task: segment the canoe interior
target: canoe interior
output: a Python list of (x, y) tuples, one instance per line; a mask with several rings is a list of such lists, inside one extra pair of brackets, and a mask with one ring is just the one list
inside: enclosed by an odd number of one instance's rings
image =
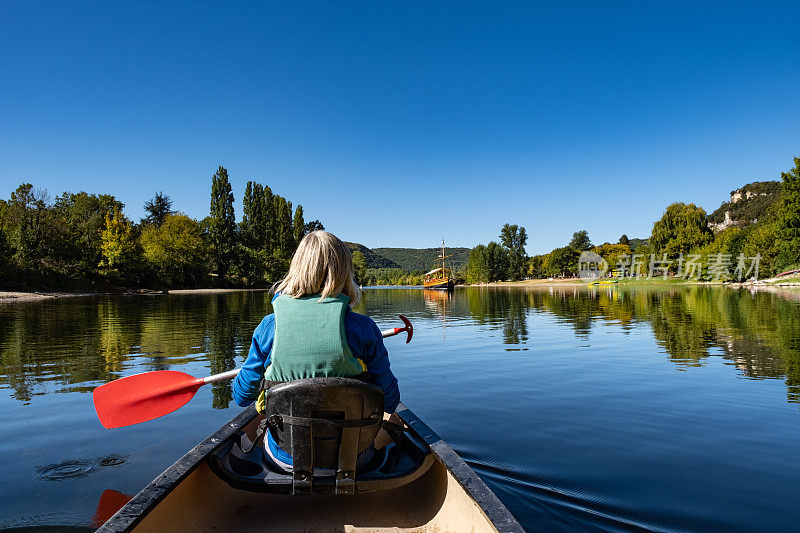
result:
[(221, 442), (217, 436), (227, 434), (247, 423), (247, 433), (254, 435), (257, 419), (244, 413), (193, 449), (155, 480), (109, 521), (100, 531), (162, 532), (167, 531), (231, 531), (244, 532), (267, 531), (290, 532), (464, 532), (517, 532), (523, 530), (496, 497), (446, 444), (409, 410), (401, 405), (398, 413), (420, 437), (428, 442), (437, 459), (426, 473), (409, 484), (395, 489), (347, 496), (296, 496), (248, 492), (232, 488), (209, 468), (205, 459)]
[(465, 493), (444, 467), (437, 463), (416, 481), (398, 489), (351, 496), (296, 496), (261, 494), (232, 489), (222, 481), (203, 463), (137, 525), (135, 532), (190, 531), (236, 531), (245, 532), (268, 531), (293, 532), (398, 532), (403, 531), (426, 532), (493, 532), (497, 531), (475, 502)]

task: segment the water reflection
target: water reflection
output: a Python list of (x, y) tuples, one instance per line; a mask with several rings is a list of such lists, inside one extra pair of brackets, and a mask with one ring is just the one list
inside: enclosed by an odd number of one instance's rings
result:
[(446, 335), (448, 307), (451, 303), (453, 294), (452, 291), (446, 290), (424, 289), (423, 292), (423, 299), (424, 297), (426, 307), (434, 313), (441, 316), (442, 339), (446, 341)]
[(544, 312), (557, 316), (572, 327), (577, 339), (586, 339), (598, 321), (617, 325), (628, 332), (634, 323), (648, 323), (656, 340), (673, 362), (680, 367), (700, 366), (710, 356), (720, 356), (729, 361), (747, 378), (756, 379), (771, 378), (785, 379), (787, 386), (787, 401), (800, 403), (800, 310), (798, 292), (773, 293), (703, 287), (647, 288), (607, 288), (583, 290), (577, 287), (549, 287), (545, 289), (519, 290), (496, 288), (467, 288), (461, 295), (467, 298), (469, 313), (476, 321), (502, 328), (504, 342), (518, 349), (527, 342), (529, 336), (526, 317), (529, 312)]
[[(121, 376), (146, 371), (167, 369), (196, 361), (208, 361), (209, 373), (223, 371), (236, 367), (236, 356), (246, 354), (253, 330), (264, 315), (271, 312), (268, 295), (263, 292), (184, 296), (79, 298), (61, 301), (34, 302), (0, 306), (0, 384), (12, 391), (12, 398), (28, 404), (36, 395), (74, 391), (89, 392), (98, 385)], [(231, 400), (230, 382), (214, 384), (214, 408), (226, 408)]]
[[(383, 328), (394, 324), (399, 309), (412, 318), (440, 321), (443, 330), (467, 323), (497, 332), (507, 350), (529, 351), (533, 337), (528, 320), (530, 313), (548, 313), (568, 325), (578, 340), (587, 341), (593, 329), (602, 323), (616, 325), (625, 334), (636, 324), (648, 324), (657, 342), (672, 362), (682, 368), (701, 365), (711, 356), (723, 356), (748, 379), (778, 378), (786, 381), (788, 402), (800, 402), (800, 309), (797, 292), (777, 294), (702, 287), (641, 288), (609, 288), (551, 287), (540, 289), (486, 288), (473, 287), (450, 292), (407, 289), (369, 291), (354, 310), (372, 315)], [(165, 369), (193, 362), (207, 362), (209, 375), (234, 368), (246, 355), (253, 329), (272, 308), (265, 292), (235, 293), (185, 296), (81, 298), (0, 306), (0, 382), (19, 403), (28, 404), (38, 395), (75, 391), (88, 392), (101, 383), (138, 372)], [(213, 407), (224, 410), (231, 402), (230, 381), (213, 384)]]

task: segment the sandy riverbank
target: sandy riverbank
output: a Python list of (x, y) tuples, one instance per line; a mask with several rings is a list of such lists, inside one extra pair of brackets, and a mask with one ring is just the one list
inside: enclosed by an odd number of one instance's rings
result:
[(26, 292), (0, 291), (0, 303), (13, 302), (38, 301), (59, 298), (64, 298), (84, 296), (92, 296), (97, 293), (79, 293), (57, 292), (32, 292), (34, 293)]
[(271, 290), (266, 288), (254, 289), (238, 289), (234, 288), (230, 289), (212, 288), (207, 289), (191, 289), (169, 290), (168, 294), (174, 295), (179, 294), (209, 294), (218, 293), (241, 292), (263, 292)]
[(459, 285), (465, 287), (519, 287), (542, 286), (586, 286), (587, 282), (583, 281), (578, 278), (568, 278), (566, 279), (540, 279), (516, 281), (501, 281), (488, 283)]
[(7, 291), (0, 291), (0, 304), (5, 303), (23, 302), (40, 301), (53, 299), (105, 295), (152, 295), (169, 294), (176, 295), (199, 294), (227, 293), (230, 292), (258, 292), (267, 291), (270, 289), (225, 289), (210, 288), (206, 289), (187, 289), (164, 291), (166, 292), (143, 290), (124, 292), (53, 292), (29, 292)]
[[(800, 288), (800, 273), (778, 278), (767, 278), (752, 282), (697, 281), (672, 278), (663, 279), (659, 278), (647, 279), (621, 279), (616, 286), (641, 285), (685, 285), (724, 286), (734, 288), (767, 288), (771, 287), (792, 288)], [(515, 281), (507, 281), (466, 285), (459, 285), (465, 287), (516, 287), (557, 286), (589, 286), (589, 282), (576, 278), (569, 278), (565, 279), (542, 279)]]

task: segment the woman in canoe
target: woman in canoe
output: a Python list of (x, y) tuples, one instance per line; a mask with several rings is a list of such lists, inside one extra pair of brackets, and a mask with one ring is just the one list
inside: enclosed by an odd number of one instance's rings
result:
[[(254, 331), (248, 357), (233, 384), (233, 397), (238, 405), (244, 407), (255, 401), (259, 413), (265, 409), (265, 394), (261, 386), (262, 381), (286, 381), (316, 377), (354, 377), (369, 372), (374, 378), (374, 383), (384, 391), (384, 412), (393, 413), (399, 402), (399, 391), (396, 379), (392, 372), (380, 330), (371, 318), (351, 311), (350, 305), (359, 301), (360, 293), (354, 281), (351, 254), (346, 245), (333, 234), (323, 231), (313, 231), (302, 239), (293, 257), (286, 277), (277, 284), (272, 302), (274, 313), (266, 316)], [(292, 467), (292, 456), (276, 444), (267, 431), (264, 446), (267, 455), (281, 470), (290, 471)], [(366, 464), (375, 452), (371, 446), (359, 456), (359, 464)]]

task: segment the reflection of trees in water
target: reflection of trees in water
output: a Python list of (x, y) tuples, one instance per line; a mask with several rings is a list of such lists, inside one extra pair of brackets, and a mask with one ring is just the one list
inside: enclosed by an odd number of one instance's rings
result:
[[(211, 374), (236, 367), (237, 355), (246, 356), (252, 332), (263, 316), (272, 311), (267, 292), (210, 295), (139, 297), (79, 298), (0, 306), (0, 382), (18, 401), (29, 402), (38, 394), (72, 390), (87, 391), (126, 372), (168, 368), (208, 359)], [(749, 378), (783, 378), (787, 384), (789, 401), (800, 402), (800, 304), (768, 293), (701, 287), (653, 288), (629, 287), (588, 290), (566, 288), (523, 289), (519, 288), (461, 288), (445, 301), (448, 325), (467, 318), (502, 333), (502, 341), (511, 349), (525, 348), (531, 335), (527, 321), (530, 311), (548, 312), (571, 326), (577, 336), (586, 336), (601, 320), (613, 323), (627, 331), (637, 323), (649, 323), (656, 341), (676, 365), (699, 366), (709, 355), (721, 355)], [(372, 290), (354, 310), (371, 315), (383, 329), (396, 325), (398, 311), (412, 318), (438, 316), (443, 309), (426, 300), (420, 289)], [(231, 400), (230, 381), (213, 386), (213, 406), (224, 409)]]
[[(14, 391), (12, 397), (27, 403), (35, 396), (49, 392), (47, 384), (53, 381), (63, 384), (72, 384), (105, 379), (107, 373), (102, 345), (102, 331), (100, 327), (100, 315), (95, 301), (72, 302), (75, 305), (66, 305), (62, 302), (47, 302), (0, 306), (0, 363), (1, 381), (6, 383)], [(66, 340), (64, 335), (70, 336), (75, 340)]]
[[(209, 298), (206, 315), (208, 321), (209, 343), (208, 355), (210, 366), (210, 374), (220, 373), (231, 369), (236, 366), (235, 360), (237, 341), (241, 344), (241, 338), (237, 339), (237, 332), (236, 328), (239, 317), (234, 312), (234, 308), (228, 304), (230, 298), (214, 294)], [(212, 407), (216, 409), (223, 409), (227, 408), (232, 398), (232, 383), (228, 380), (212, 383)]]
[(635, 319), (635, 303), (629, 298), (621, 297), (619, 293), (611, 290), (587, 291), (578, 288), (552, 287), (530, 290), (511, 288), (482, 288), (472, 287), (465, 290), (469, 302), (468, 312), (479, 323), (502, 328), (505, 344), (525, 344), (529, 337), (528, 326), (526, 318), (530, 310), (546, 311), (558, 317), (570, 325), (579, 337), (586, 337), (591, 330), (595, 319), (602, 318), (621, 324), (626, 332)]
[(528, 338), (527, 314), (530, 309), (549, 312), (571, 325), (577, 337), (586, 337), (599, 319), (620, 325), (624, 331), (629, 331), (636, 322), (649, 324), (656, 340), (675, 364), (683, 366), (700, 366), (709, 356), (720, 354), (748, 378), (779, 378), (785, 380), (788, 390), (787, 394), (789, 402), (800, 402), (800, 307), (795, 299), (777, 297), (773, 294), (694, 286), (662, 288), (642, 287), (585, 290), (571, 287), (551, 287), (531, 289), (501, 288), (469, 288), (455, 294), (454, 308), (458, 309), (458, 302), (465, 295), (468, 302), (466, 312), (479, 323), (502, 329), (504, 343), (512, 345), (525, 344)]
[(532, 293), (516, 290), (471, 287), (466, 290), (469, 313), (475, 321), (494, 329), (502, 329), (504, 344), (520, 346), (526, 344), (529, 337), (527, 321), (527, 311), (535, 305), (531, 299)]
[[(268, 293), (258, 292), (207, 296), (179, 296), (76, 298), (0, 306), (0, 383), (12, 390), (12, 397), (26, 403), (37, 395), (62, 391), (91, 391), (97, 384), (117, 378), (128, 369), (144, 364), (140, 371), (165, 369), (206, 358), (206, 350), (212, 369), (226, 370), (235, 366), (235, 355), (246, 351), (253, 330), (263, 316), (271, 311)], [(214, 405), (225, 407), (230, 401), (230, 382), (215, 387)]]
[(746, 376), (752, 378), (784, 378), (788, 388), (788, 401), (800, 402), (800, 308), (795, 301), (760, 292), (736, 291), (725, 288), (694, 287), (658, 289), (640, 287), (611, 290), (603, 294), (576, 297), (564, 291), (560, 295), (543, 293), (541, 300), (543, 307), (558, 316), (568, 319), (578, 333), (587, 331), (593, 324), (585, 321), (585, 317), (600, 316), (629, 325), (638, 320), (649, 322), (656, 340), (674, 363), (684, 366), (698, 366), (717, 350)]
[(721, 351), (723, 357), (733, 363), (745, 376), (753, 378), (784, 378), (787, 384), (789, 401), (798, 402), (800, 347), (796, 346), (800, 332), (800, 308), (794, 303), (766, 294), (720, 289), (692, 288), (678, 292), (672, 297), (661, 299), (660, 304), (644, 311), (650, 313), (655, 337), (675, 363), (697, 365), (710, 355), (713, 348)]
[(710, 348), (715, 346), (716, 334), (716, 328), (714, 324), (693, 315), (689, 308), (691, 304), (684, 294), (666, 294), (659, 296), (654, 300), (650, 299), (645, 300), (648, 305), (641, 310), (649, 317), (654, 335), (659, 345), (663, 347), (673, 361), (679, 364), (689, 366), (697, 366), (701, 364), (701, 360), (708, 357)]

